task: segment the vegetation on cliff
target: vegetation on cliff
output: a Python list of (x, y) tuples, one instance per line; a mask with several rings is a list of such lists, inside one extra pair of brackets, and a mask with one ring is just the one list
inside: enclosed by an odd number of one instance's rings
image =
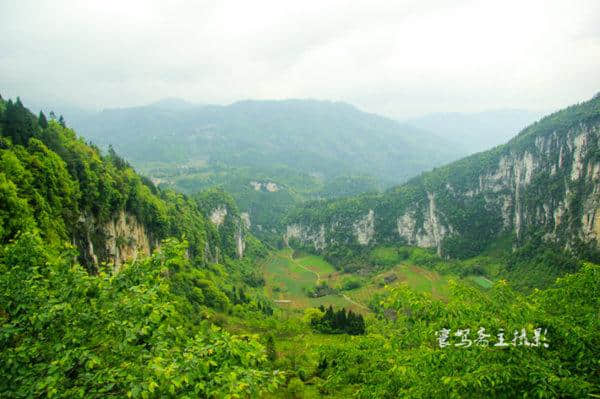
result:
[[(528, 127), (508, 143), (422, 174), (406, 183), (379, 194), (365, 194), (347, 198), (311, 202), (296, 208), (283, 220), (286, 225), (299, 225), (308, 233), (303, 237), (293, 237), (295, 245), (315, 251), (314, 236), (323, 225), (325, 247), (322, 251), (327, 257), (337, 263), (359, 256), (376, 244), (420, 244), (436, 248), (441, 255), (453, 258), (467, 258), (476, 256), (503, 236), (513, 234), (515, 246), (524, 246), (533, 238), (542, 236), (554, 252), (568, 248), (571, 255), (597, 262), (600, 258), (597, 242), (582, 233), (582, 219), (598, 205), (594, 194), (598, 184), (595, 172), (600, 166), (598, 143), (600, 124), (600, 98), (596, 97), (589, 101), (569, 107), (546, 117)], [(356, 223), (374, 210), (373, 236), (366, 249), (357, 239)], [(560, 268), (562, 262), (550, 262), (549, 269)], [(569, 265), (562, 272), (571, 270)]]
[[(111, 147), (105, 155), (76, 136), (62, 118), (34, 116), (18, 101), (0, 101), (0, 397), (195, 397), (220, 398), (271, 397), (391, 398), (402, 397), (592, 397), (600, 395), (600, 317), (600, 268), (572, 255), (577, 246), (565, 249), (561, 241), (548, 240), (542, 227), (526, 240), (511, 231), (495, 231), (499, 216), (480, 194), (465, 197), (457, 208), (457, 197), (444, 184), (464, 191), (503, 155), (524, 145), (528, 152), (542, 133), (552, 135), (555, 129), (578, 129), (595, 124), (596, 105), (570, 109), (541, 122), (533, 137), (526, 131), (507, 145), (426, 174), (388, 192), (313, 203), (289, 216), (291, 222), (318, 225), (335, 222), (339, 228), (327, 231), (325, 254), (337, 264), (339, 271), (321, 257), (289, 249), (276, 251), (253, 237), (245, 228), (237, 204), (225, 191), (214, 189), (188, 196), (158, 187), (136, 173)], [(456, 230), (444, 239), (441, 247), (458, 259), (445, 259), (432, 250), (412, 247), (392, 238), (396, 215), (410, 205), (424, 210), (431, 200), (427, 193), (435, 195), (438, 210)], [(117, 268), (97, 249), (104, 239), (100, 226), (125, 213), (143, 225), (155, 246), (152, 254), (131, 259)], [(336, 289), (317, 299), (306, 295), (325, 282)], [(90, 263), (91, 240), (100, 261)], [(311, 249), (300, 239), (290, 238), (289, 243)], [(375, 229), (364, 215), (373, 208)], [(416, 223), (426, 223), (424, 213), (415, 212)], [(240, 237), (245, 245), (245, 256), (239, 257)], [(356, 229), (368, 243), (357, 243)], [(593, 251), (580, 253), (582, 258), (593, 256)]]

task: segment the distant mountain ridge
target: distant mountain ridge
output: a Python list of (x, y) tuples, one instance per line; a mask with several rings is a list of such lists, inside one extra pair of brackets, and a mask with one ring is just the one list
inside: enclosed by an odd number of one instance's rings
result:
[[(73, 125), (87, 139), (105, 149), (110, 145), (142, 173), (158, 184), (191, 194), (217, 185), (233, 195), (242, 213), (246, 214), (252, 231), (264, 238), (268, 236), (279, 239), (280, 218), (292, 207), (308, 199), (337, 197), (382, 189), (407, 180), (421, 172), (455, 159), (465, 154), (435, 134), (380, 116), (364, 112), (349, 104), (338, 102), (310, 100), (246, 100), (227, 105), (196, 105), (177, 99), (165, 99), (149, 105), (131, 108), (109, 109), (79, 118), (67, 118), (67, 122)], [(252, 182), (271, 183), (279, 188), (274, 192), (255, 190)]]
[(149, 162), (183, 163), (201, 160), (220, 164), (268, 168), (272, 165), (283, 165), (304, 172), (334, 176), (355, 173), (367, 174), (391, 181), (402, 181), (422, 171), (456, 158), (463, 154), (450, 149), (441, 138), (423, 130), (380, 116), (363, 112), (348, 104), (336, 102), (309, 100), (240, 101), (227, 106), (209, 105), (192, 105), (179, 100), (167, 99), (148, 106), (105, 110), (72, 123), (86, 137), (101, 146), (113, 145), (117, 151), (139, 167)]
[(514, 235), (517, 243), (524, 243), (532, 237), (538, 237), (572, 251), (582, 258), (597, 261), (600, 255), (600, 95), (592, 99), (551, 114), (524, 129), (508, 143), (468, 157), (423, 174), (382, 194), (364, 195), (337, 200), (310, 203), (290, 215), (287, 221), (286, 242), (293, 240), (318, 252), (339, 253), (344, 248), (359, 249), (377, 244), (406, 244), (435, 249), (439, 255), (455, 257), (475, 256), (500, 235)]
[(180, 98), (174, 97), (168, 97), (155, 101), (147, 106), (170, 110), (174, 110), (187, 109), (199, 106), (201, 106), (201, 104), (192, 103)]
[(421, 117), (405, 120), (409, 124), (435, 133), (447, 140), (452, 141), (469, 153), (473, 153), (483, 151), (504, 143), (510, 139), (520, 131), (543, 116), (542, 112), (517, 109), (499, 109), (473, 113), (463, 113), (453, 112), (429, 114)]

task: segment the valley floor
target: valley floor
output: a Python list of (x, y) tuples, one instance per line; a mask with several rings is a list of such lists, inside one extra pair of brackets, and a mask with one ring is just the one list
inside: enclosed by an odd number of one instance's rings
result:
[[(271, 252), (262, 265), (266, 283), (264, 293), (282, 310), (300, 310), (322, 306), (344, 307), (363, 314), (370, 312), (369, 304), (376, 295), (384, 292), (387, 287), (393, 287), (403, 284), (418, 292), (428, 292), (435, 298), (444, 300), (448, 294), (448, 279), (459, 278), (452, 274), (443, 274), (416, 264), (409, 259), (400, 261), (371, 275), (363, 276), (340, 271), (320, 256), (299, 252), (289, 248)], [(479, 275), (469, 275), (465, 279), (483, 288), (489, 288), (494, 283), (487, 278)], [(314, 288), (324, 284), (330, 289), (326, 294), (315, 296)], [(374, 252), (390, 251), (390, 248), (381, 247), (375, 249)]]
[[(479, 326), (485, 326), (489, 330), (527, 328), (529, 336), (538, 323), (545, 326), (564, 322), (535, 306), (552, 307), (555, 300), (536, 299), (539, 294), (525, 296), (509, 288), (510, 284), (500, 281), (495, 283), (483, 274), (466, 274), (460, 277), (454, 270), (476, 266), (490, 270), (499, 259), (489, 252), (485, 256), (461, 261), (445, 261), (438, 258), (430, 267), (421, 265), (425, 252), (420, 249), (410, 249), (407, 257), (395, 258), (399, 248), (378, 247), (372, 250), (370, 260), (387, 259), (388, 263), (367, 275), (347, 273), (337, 269), (320, 256), (287, 249), (271, 251), (261, 264), (265, 279), (263, 293), (276, 304), (273, 317), (257, 318), (235, 315), (224, 316), (223, 327), (235, 334), (251, 334), (262, 338), (272, 353), (272, 368), (285, 371), (288, 376), (286, 384), (274, 392), (263, 394), (267, 398), (318, 398), (389, 397), (390, 392), (414, 393), (415, 397), (432, 397), (433, 392), (492, 393), (488, 397), (510, 397), (524, 389), (514, 385), (515, 381), (524, 380), (544, 362), (561, 362), (549, 359), (543, 349), (516, 348), (504, 351), (492, 347), (487, 351), (437, 347), (436, 331), (448, 325), (453, 331), (461, 327), (469, 327), (473, 335)], [(323, 334), (310, 327), (310, 309), (320, 307), (346, 308), (365, 316), (367, 330), (365, 335)], [(565, 293), (596, 270), (591, 266), (579, 275), (566, 278)], [(569, 393), (595, 389), (580, 382), (566, 380), (560, 388)], [(317, 298), (313, 295), (315, 287), (327, 286), (332, 290)], [(546, 387), (541, 397), (552, 397), (557, 387)], [(525, 370), (524, 374), (507, 363), (514, 360)], [(493, 385), (508, 377), (506, 390)], [(579, 308), (569, 300), (560, 306)], [(395, 309), (391, 321), (384, 309)], [(439, 386), (432, 387), (424, 380), (438, 381)], [(493, 382), (486, 380), (486, 372), (495, 375)], [(555, 295), (549, 290), (540, 297)], [(558, 330), (551, 333), (557, 339)], [(480, 378), (475, 383), (468, 378)]]

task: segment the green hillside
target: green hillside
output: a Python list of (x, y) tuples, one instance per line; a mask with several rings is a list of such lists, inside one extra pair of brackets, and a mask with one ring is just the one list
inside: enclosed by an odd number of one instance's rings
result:
[(286, 100), (282, 101), (242, 101), (227, 106), (165, 107), (156, 104), (144, 107), (107, 110), (76, 123), (84, 135), (100, 145), (111, 144), (135, 164), (140, 166), (151, 161), (170, 163), (204, 160), (212, 164), (271, 170), (280, 165), (306, 173), (316, 173), (328, 176), (346, 175), (350, 172), (386, 178), (393, 174), (396, 181), (404, 179), (458, 155), (449, 151), (437, 151), (434, 157), (423, 158), (424, 154), (439, 145), (439, 139), (426, 132), (377, 115), (365, 113), (348, 104), (310, 100)]
[[(597, 207), (598, 177), (595, 171), (600, 169), (598, 130), (600, 123), (600, 95), (588, 101), (569, 107), (546, 117), (528, 127), (506, 144), (429, 171), (383, 193), (365, 194), (339, 199), (314, 201), (301, 205), (287, 215), (284, 224), (302, 226), (309, 236), (314, 236), (320, 226), (325, 226), (325, 249), (319, 251), (336, 264), (355, 259), (376, 244), (415, 244), (417, 236), (425, 236), (439, 254), (452, 258), (472, 258), (504, 237), (512, 235), (514, 245), (521, 248), (537, 266), (532, 265), (538, 278), (550, 283), (559, 273), (576, 270), (570, 256), (597, 262), (600, 258), (597, 223), (594, 218)], [(373, 238), (366, 247), (358, 242), (354, 226), (371, 211), (374, 215)], [(302, 239), (294, 245), (315, 251), (314, 242)], [(521, 269), (527, 255), (518, 260), (509, 260), (517, 269)], [(399, 224), (403, 224), (403, 234), (399, 234)], [(543, 252), (547, 255), (545, 259), (540, 259)], [(546, 280), (546, 273), (553, 277)]]
[[(213, 188), (189, 196), (151, 184), (112, 149), (105, 153), (82, 139), (60, 119), (32, 114), (18, 101), (0, 101), (0, 397), (118, 398), (308, 398), (567, 397), (586, 398), (600, 396), (600, 290), (600, 267), (539, 236), (515, 246), (514, 232), (483, 237), (476, 253), (462, 252), (451, 258), (436, 250), (385, 239), (386, 229), (374, 232), (375, 241), (362, 246), (351, 231), (360, 230), (362, 241), (370, 237), (369, 217), (356, 224), (352, 217), (373, 206), (377, 230), (384, 219), (383, 209), (421, 202), (420, 195), (441, 185), (441, 177), (458, 186), (456, 175), (470, 181), (462, 165), (485, 170), (485, 154), (427, 174), (385, 194), (350, 197), (340, 201), (320, 202), (289, 217), (324, 223), (337, 214), (340, 230), (321, 253), (298, 237), (287, 240), (292, 247), (277, 249), (258, 240), (248, 231), (237, 203), (229, 193)], [(553, 116), (521, 134), (507, 146), (528, 146), (541, 132), (575, 128), (595, 120), (594, 102)], [(482, 207), (455, 209), (458, 215), (483, 229), (489, 219)], [(544, 289), (528, 290), (532, 282), (541, 282)], [(547, 273), (561, 263), (560, 274)]]
[[(237, 259), (230, 225), (226, 222), (218, 230), (203, 214), (216, 203), (222, 204), (232, 200), (223, 193), (209, 191), (195, 200), (174, 192), (159, 190), (112, 151), (103, 156), (96, 147), (87, 144), (59, 121), (34, 116), (17, 100), (0, 103), (0, 221), (0, 328), (2, 339), (0, 358), (0, 397), (60, 396), (75, 397), (194, 395), (199, 396), (248, 395), (274, 388), (281, 379), (265, 367), (264, 349), (256, 337), (246, 338), (235, 337), (210, 325), (217, 315), (235, 307), (253, 314), (272, 314), (270, 304), (255, 287), (262, 285), (262, 278), (249, 258), (264, 252), (261, 244), (250, 236), (246, 240), (246, 259)], [(99, 250), (108, 239), (101, 231), (79, 221), (86, 219), (97, 226), (112, 222), (122, 212), (127, 212), (130, 221), (137, 220), (155, 244), (153, 256), (139, 255), (116, 268), (110, 255)], [(117, 237), (117, 246), (124, 248), (133, 245), (131, 236)], [(214, 253), (220, 253), (219, 263), (214, 263)], [(167, 237), (186, 237), (184, 241)]]
[[(280, 218), (295, 205), (311, 199), (332, 198), (379, 190), (412, 177), (419, 173), (464, 155), (452, 145), (441, 145), (443, 140), (425, 131), (376, 115), (363, 112), (348, 104), (313, 100), (288, 100), (284, 101), (244, 101), (225, 106), (166, 105), (159, 103), (143, 107), (105, 110), (96, 114), (74, 119), (73, 125), (86, 137), (104, 149), (111, 145), (137, 168), (156, 183), (190, 194), (217, 185), (234, 196), (242, 212), (248, 213), (252, 222), (251, 230), (262, 237), (274, 239), (273, 230), (279, 235)], [(253, 182), (277, 184), (277, 192), (254, 188)]]

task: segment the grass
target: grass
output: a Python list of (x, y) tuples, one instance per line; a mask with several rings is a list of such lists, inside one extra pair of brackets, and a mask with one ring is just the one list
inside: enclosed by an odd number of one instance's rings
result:
[(345, 307), (354, 311), (364, 313), (364, 309), (350, 302), (340, 295), (334, 294), (316, 298), (309, 297), (306, 293), (315, 286), (318, 278), (333, 286), (339, 273), (333, 266), (320, 257), (313, 255), (300, 255), (295, 258), (292, 257), (293, 253), (289, 248), (273, 252), (264, 264), (263, 269), (266, 282), (265, 289), (265, 294), (273, 300), (288, 300), (292, 302), (278, 304), (280, 308), (302, 309), (322, 306)]
[(487, 289), (492, 287), (493, 286), (493, 282), (482, 276), (472, 275), (465, 278), (468, 280), (472, 281), (481, 287)]
[(265, 277), (268, 282), (267, 287), (269, 296), (274, 299), (295, 299), (299, 297), (306, 296), (305, 291), (313, 287), (316, 278), (314, 273), (304, 269), (287, 257), (284, 250), (270, 256), (265, 265)]
[(332, 265), (327, 262), (322, 258), (318, 256), (312, 255), (308, 255), (294, 260), (309, 269), (319, 273), (323, 277), (329, 274), (335, 273), (337, 271)]
[[(448, 288), (448, 280), (453, 276), (447, 276), (414, 264), (410, 259), (399, 262), (397, 248), (381, 247), (374, 250), (371, 256), (380, 260), (380, 263), (391, 263), (394, 258), (395, 266), (390, 267), (384, 272), (373, 276), (363, 277), (338, 271), (322, 257), (300, 253), (295, 253), (290, 248), (273, 252), (263, 265), (266, 283), (265, 290), (266, 295), (274, 300), (288, 300), (292, 302), (277, 304), (282, 309), (299, 310), (309, 307), (328, 306), (345, 307), (361, 313), (367, 312), (364, 305), (368, 304), (374, 294), (384, 291), (386, 285), (393, 286), (403, 282), (416, 291), (421, 292), (430, 292), (434, 298), (443, 299), (449, 295)], [(307, 293), (317, 284), (317, 275), (320, 281), (325, 281), (330, 286), (338, 289), (342, 286), (344, 281), (350, 278), (360, 280), (361, 287), (317, 298), (308, 297)], [(473, 282), (485, 287), (491, 283), (483, 278), (474, 278)], [(385, 282), (385, 277), (396, 276), (392, 281)]]
[[(443, 299), (447, 298), (449, 294), (448, 287), (448, 281), (451, 276), (445, 276), (433, 271), (414, 265), (408, 263), (404, 263), (394, 267), (369, 279), (363, 287), (347, 292), (348, 296), (363, 303), (368, 303), (374, 294), (384, 291), (386, 286), (393, 287), (405, 282), (411, 289), (420, 292), (430, 292), (434, 298)], [(385, 277), (390, 278), (395, 275), (395, 280), (385, 283)]]
[(391, 266), (398, 264), (401, 260), (398, 252), (398, 248), (392, 247), (377, 247), (372, 250), (369, 256), (370, 260), (376, 265)]

